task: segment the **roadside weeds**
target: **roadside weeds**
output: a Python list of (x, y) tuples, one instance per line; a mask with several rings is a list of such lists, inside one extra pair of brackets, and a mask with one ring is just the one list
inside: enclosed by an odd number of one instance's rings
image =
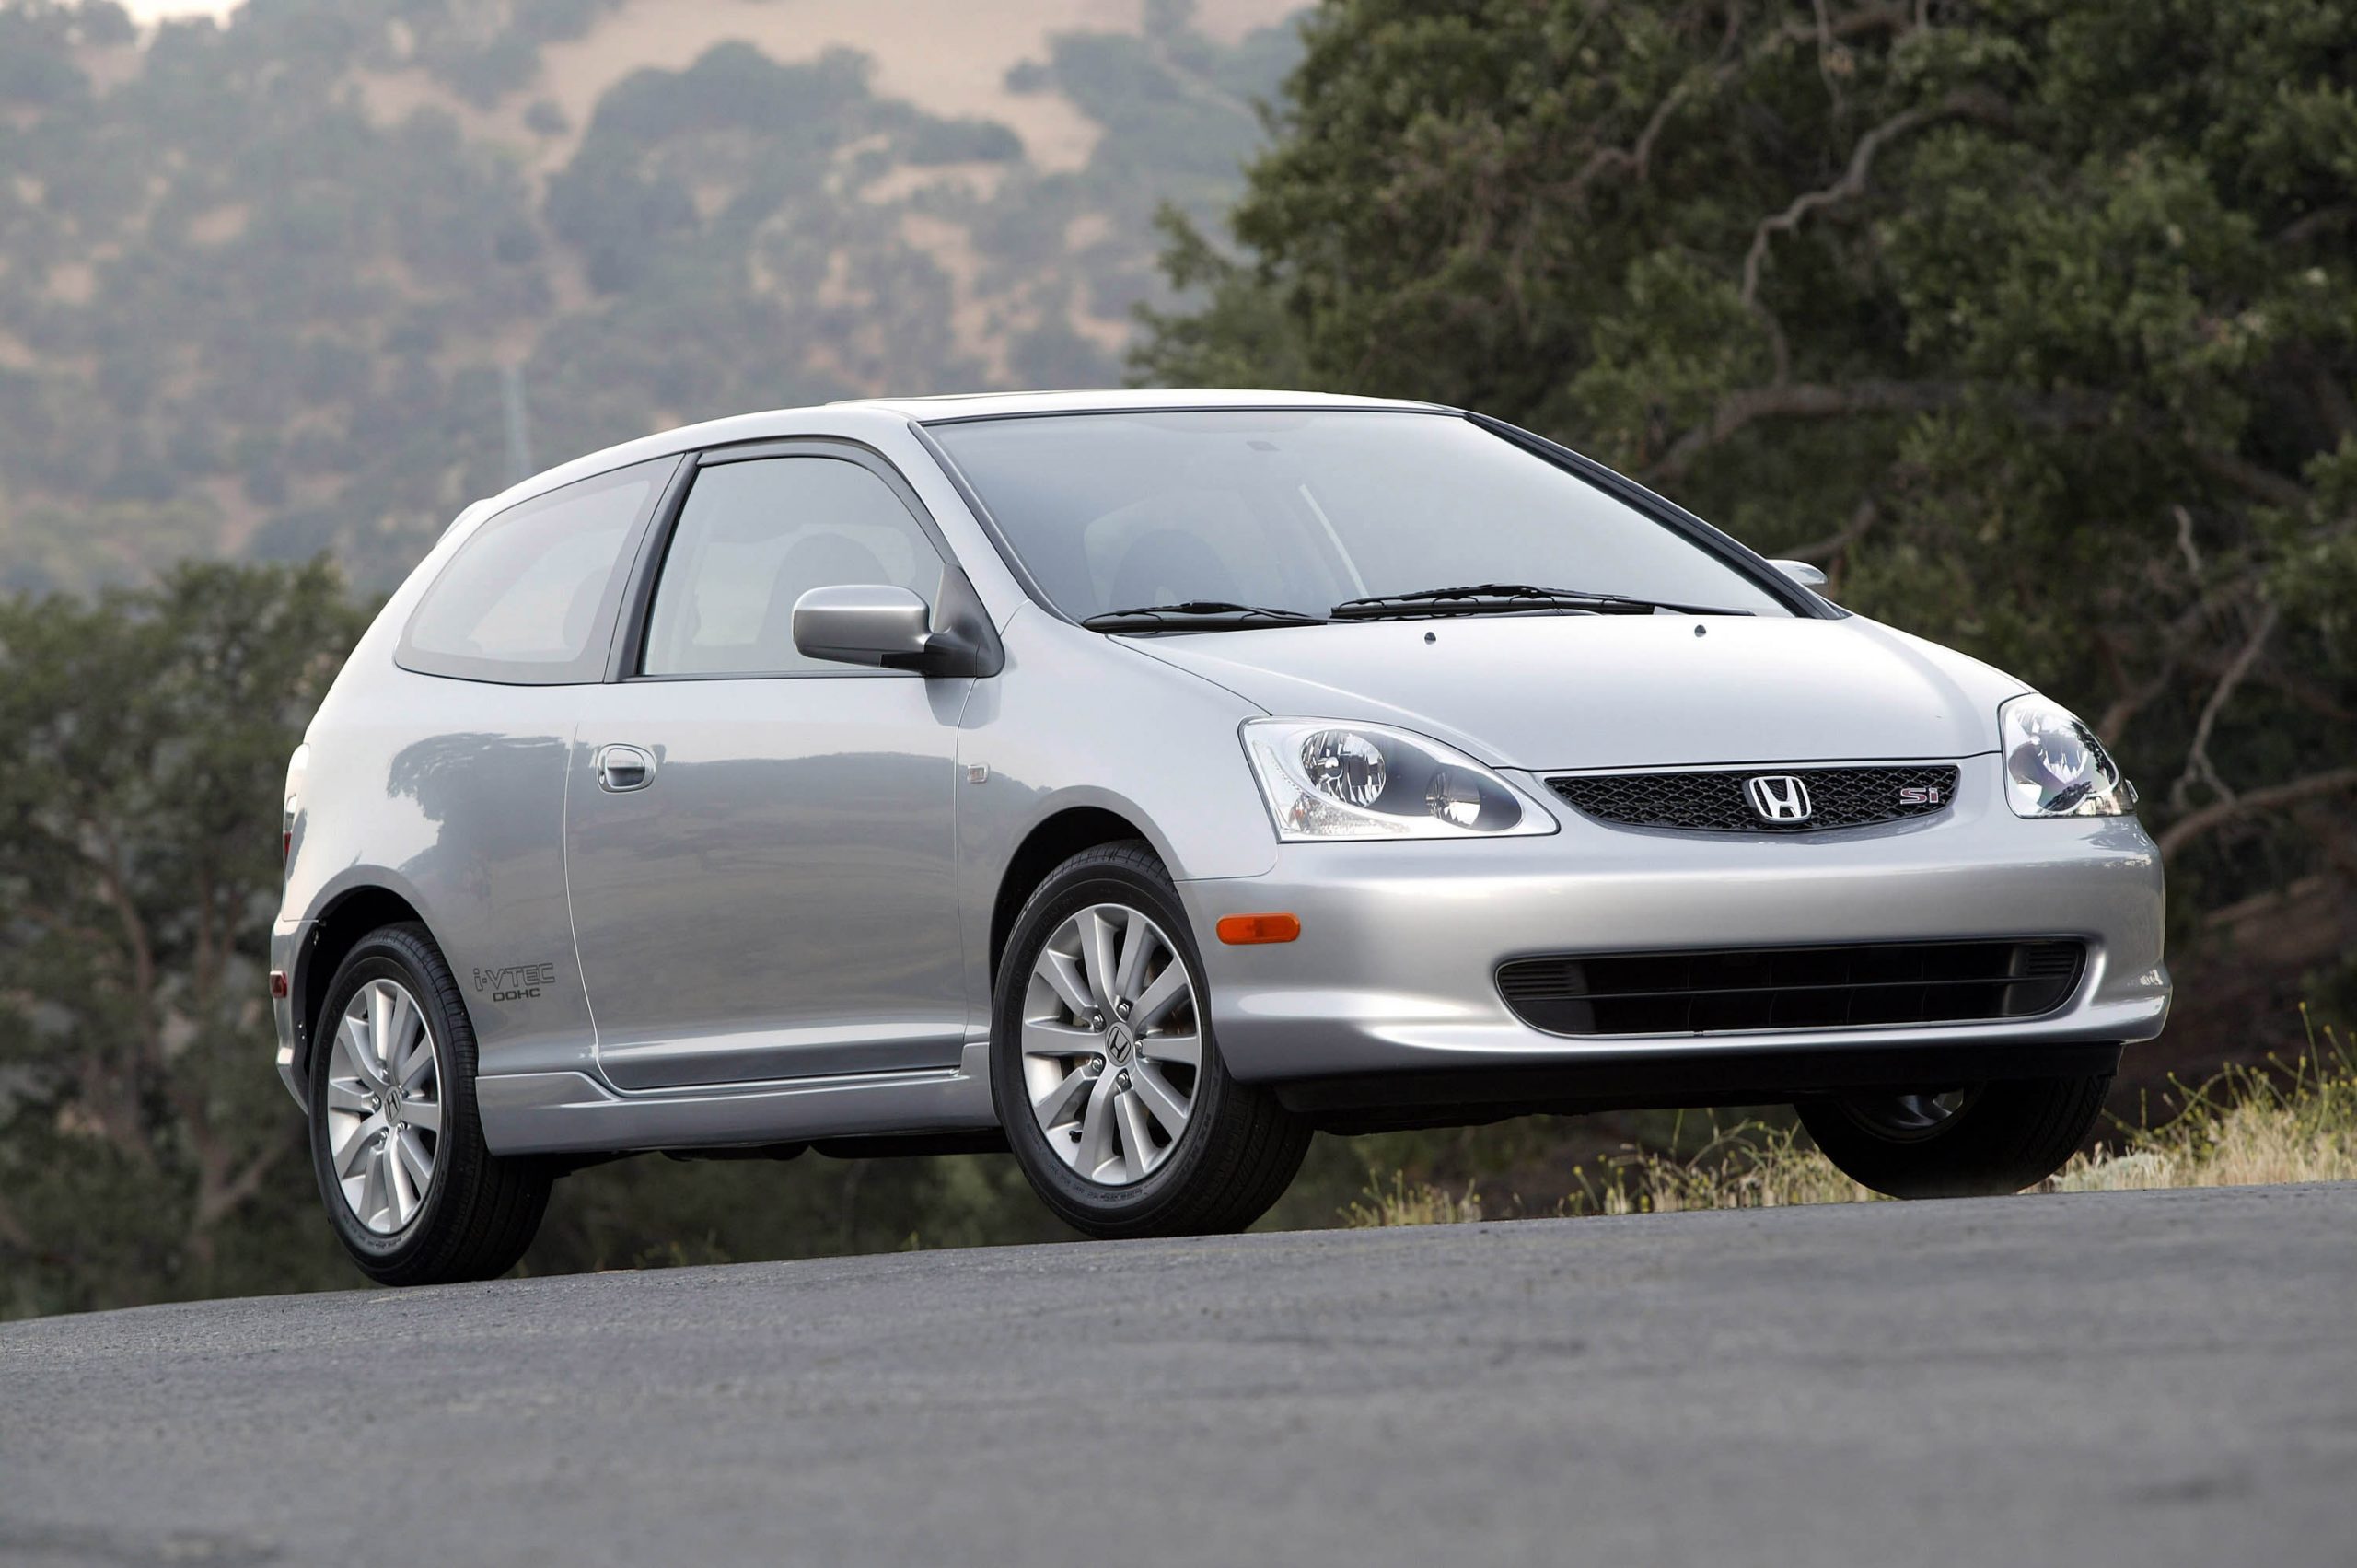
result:
[[(2308, 1021), (2308, 1048), (2295, 1062), (2230, 1067), (2199, 1086), (2173, 1086), (2180, 1109), (2154, 1126), (2149, 1103), (2134, 1123), (2116, 1120), (2113, 1136), (2077, 1156), (2039, 1191), (2092, 1191), (2357, 1180), (2357, 1043)], [(1710, 1141), (1689, 1156), (1633, 1148), (1573, 1172), (1577, 1185), (1550, 1213), (1562, 1217), (1884, 1201), (1832, 1167), (1798, 1128), (1750, 1119), (1722, 1126), (1713, 1118)], [(1341, 1209), (1339, 1222), (1351, 1228), (1460, 1223), (1516, 1216), (1486, 1212), (1476, 1181), (1461, 1190), (1415, 1180), (1397, 1170), (1371, 1179), (1359, 1199)]]

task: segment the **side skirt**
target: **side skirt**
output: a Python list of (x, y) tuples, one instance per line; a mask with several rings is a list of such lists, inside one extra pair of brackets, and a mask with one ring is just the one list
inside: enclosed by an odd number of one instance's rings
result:
[(853, 1139), (876, 1140), (995, 1132), (997, 1126), (987, 1072), (987, 1042), (969, 1042), (958, 1067), (633, 1093), (616, 1092), (579, 1072), (564, 1071), (492, 1075), (477, 1079), (476, 1098), (487, 1144), (494, 1155), (598, 1154)]

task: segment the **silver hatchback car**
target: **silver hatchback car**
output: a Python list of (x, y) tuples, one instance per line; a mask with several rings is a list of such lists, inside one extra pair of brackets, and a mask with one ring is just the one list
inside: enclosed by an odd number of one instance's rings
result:
[(1285, 393), (1114, 392), (864, 402), (754, 415), (678, 430), (583, 459), (467, 509), (386, 607), (312, 722), (285, 786), (286, 885), (273, 950), (279, 1073), (308, 1115), (318, 1182), (340, 1237), (370, 1276), (404, 1283), (496, 1274), (527, 1246), (559, 1172), (630, 1150), (874, 1155), (1008, 1147), (1055, 1213), (1100, 1237), (1241, 1228), (1283, 1191), (1314, 1130), (1349, 1132), (1609, 1108), (1792, 1101), (1828, 1156), (1864, 1183), (1899, 1196), (2016, 1191), (2058, 1168), (2090, 1128), (2125, 1043), (2154, 1036), (2167, 1013), (2161, 862), (2113, 761), (2076, 717), (1989, 666), (1835, 608), (1809, 566), (1771, 561), (1607, 468), (1499, 421), (1436, 406)]

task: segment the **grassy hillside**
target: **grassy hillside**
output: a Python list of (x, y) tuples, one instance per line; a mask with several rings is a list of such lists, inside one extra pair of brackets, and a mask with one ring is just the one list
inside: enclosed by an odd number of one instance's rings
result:
[[(1151, 215), (1166, 200), (1206, 217), (1223, 210), (1260, 134), (1255, 110), (1298, 53), (1286, 0), (1012, 0), (984, 7), (929, 0), (250, 0), (223, 25), (199, 17), (142, 32), (111, 1), (0, 0), (0, 587), (76, 588), (144, 573), (188, 552), (298, 557), (331, 549), (363, 585), (391, 581), (461, 505), (533, 467), (656, 427), (749, 408), (871, 393), (1096, 383), (1118, 378), (1134, 303), (1156, 296)], [(522, 449), (509, 430), (510, 389), (520, 394)]]

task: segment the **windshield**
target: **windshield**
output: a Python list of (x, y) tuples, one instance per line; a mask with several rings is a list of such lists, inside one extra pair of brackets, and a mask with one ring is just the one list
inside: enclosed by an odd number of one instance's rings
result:
[(1453, 414), (1347, 410), (1124, 412), (970, 421), (932, 427), (1036, 582), (1057, 609), (1075, 621), (1138, 607), (1216, 603), (1323, 616), (1344, 600), (1468, 585), (1505, 584), (1779, 616), (1792, 613), (1770, 590), (1726, 563), (1569, 472)]

